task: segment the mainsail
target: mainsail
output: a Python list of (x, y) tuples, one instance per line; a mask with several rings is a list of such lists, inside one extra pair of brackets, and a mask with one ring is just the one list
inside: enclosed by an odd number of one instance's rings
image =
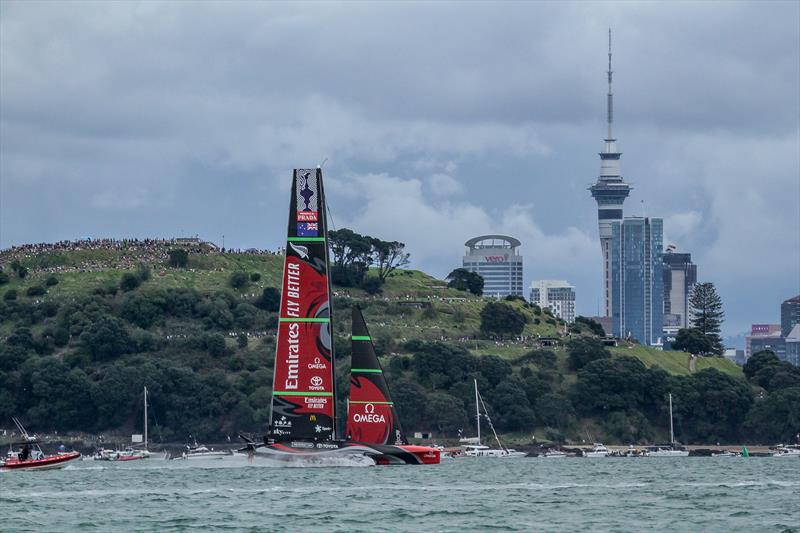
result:
[(335, 422), (336, 418), (333, 344), (331, 334), (331, 315), (328, 261), (326, 212), (321, 169), (295, 169), (292, 186), (275, 363), (269, 436), (276, 441), (302, 440), (307, 439), (323, 441), (336, 439)]
[(379, 361), (376, 355), (363, 315), (357, 307), (352, 308), (352, 361), (347, 428), (348, 439), (369, 444), (384, 444), (403, 445), (408, 444), (389, 393), (388, 387)]

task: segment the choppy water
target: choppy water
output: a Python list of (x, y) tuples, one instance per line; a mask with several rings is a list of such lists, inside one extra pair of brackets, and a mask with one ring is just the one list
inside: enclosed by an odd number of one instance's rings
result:
[(59, 471), (25, 472), (0, 472), (0, 530), (5, 531), (234, 531), (396, 531), (400, 532), (523, 531), (759, 531), (800, 531), (800, 460), (765, 458), (554, 459), (451, 460), (437, 466), (370, 467), (278, 468), (234, 458), (217, 461), (192, 462), (155, 460), (116, 464), (83, 461)]

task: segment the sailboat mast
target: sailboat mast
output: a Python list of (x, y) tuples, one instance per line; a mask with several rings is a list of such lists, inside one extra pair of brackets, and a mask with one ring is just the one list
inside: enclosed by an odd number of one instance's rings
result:
[(478, 445), (480, 445), (480, 418), (479, 401), (478, 394), (477, 379), (474, 379), (475, 396), (476, 412), (477, 436), (478, 441)]
[(673, 426), (672, 405), (672, 396), (670, 392), (669, 395), (669, 403), (670, 425), (670, 441), (672, 446), (674, 447), (674, 437)]
[(148, 427), (147, 404), (147, 389), (145, 385), (144, 390), (144, 446), (146, 450), (148, 446)]

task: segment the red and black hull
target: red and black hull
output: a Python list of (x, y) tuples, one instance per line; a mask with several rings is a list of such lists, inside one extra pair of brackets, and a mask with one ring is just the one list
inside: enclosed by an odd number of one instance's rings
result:
[(367, 457), (371, 459), (378, 465), (407, 465), (438, 464), (440, 460), (439, 450), (425, 446), (405, 445), (399, 446), (370, 444), (353, 441), (332, 441), (320, 442), (299, 442), (279, 443), (257, 446), (253, 452), (254, 457), (294, 463), (315, 462), (321, 462), (329, 458), (354, 458)]

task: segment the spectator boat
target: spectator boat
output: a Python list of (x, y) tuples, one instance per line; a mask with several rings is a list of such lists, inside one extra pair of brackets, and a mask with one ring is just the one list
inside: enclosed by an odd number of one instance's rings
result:
[(81, 454), (77, 451), (63, 452), (51, 455), (45, 455), (38, 444), (38, 440), (36, 436), (30, 436), (17, 418), (12, 419), (19, 430), (22, 437), (23, 441), (19, 443), (12, 443), (12, 448), (14, 444), (22, 446), (19, 452), (10, 449), (5, 460), (0, 462), (0, 470), (35, 470), (56, 469), (64, 467), (70, 461), (80, 458)]
[(93, 456), (93, 460), (114, 461), (129, 461), (147, 459), (151, 457), (151, 453), (148, 449), (148, 416), (147, 389), (146, 385), (143, 389), (144, 414), (143, 419), (144, 432), (143, 437), (143, 449), (134, 448), (129, 446), (123, 450), (119, 450), (99, 449)]
[(651, 446), (647, 448), (647, 453), (648, 457), (685, 457), (689, 455), (689, 451), (678, 447), (675, 444), (673, 424), (672, 403), (672, 396), (669, 392), (669, 405), (670, 427), (670, 446), (663, 445)]
[(584, 457), (593, 458), (607, 457), (611, 456), (611, 452), (606, 446), (601, 443), (594, 443), (592, 450), (584, 452), (583, 455)]
[(774, 457), (783, 457), (781, 458), (793, 457), (797, 458), (800, 457), (800, 445), (781, 445), (776, 446), (775, 452), (771, 455)]
[(214, 450), (213, 448), (209, 448), (204, 445), (199, 445), (195, 439), (193, 444), (187, 444), (181, 456), (176, 457), (173, 459), (182, 459), (186, 460), (191, 459), (221, 459), (232, 455), (232, 451), (220, 450)]
[[(461, 447), (463, 453), (459, 457), (482, 458), (510, 458), (525, 457), (526, 453), (507, 448), (501, 442), (497, 434), (482, 398), (479, 393), (476, 379), (474, 379), (474, 383), (476, 410), (476, 415), (477, 437), (460, 439)], [(481, 417), (485, 417), (488, 422), (499, 448), (494, 449), (481, 443)], [(481, 405), (483, 408), (483, 413), (481, 413)]]

